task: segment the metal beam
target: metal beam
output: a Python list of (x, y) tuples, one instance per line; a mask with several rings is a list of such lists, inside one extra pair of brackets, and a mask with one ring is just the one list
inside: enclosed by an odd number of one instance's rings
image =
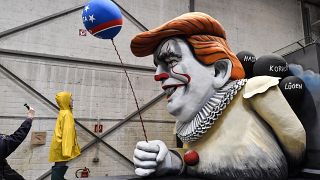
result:
[(298, 40), (297, 43), (301, 48), (305, 48), (304, 47)]
[(305, 0), (301, 0), (301, 9), (303, 25), (304, 32), (305, 44), (308, 44), (312, 42), (311, 31), (312, 31), (311, 29), (310, 16), (309, 7), (308, 9), (305, 5)]
[(305, 2), (303, 3), (308, 4), (318, 7), (316, 8), (320, 8), (320, 4), (318, 1), (317, 4), (314, 0), (313, 2), (308, 0), (303, 1)]
[(119, 7), (121, 11), (124, 15), (125, 16), (134, 24), (142, 31), (148, 31), (148, 29), (141, 23), (135, 18), (132, 15), (116, 2), (114, 0), (110, 0), (113, 2)]
[[(286, 46), (272, 52), (272, 53), (276, 53), (289, 47), (295, 44), (297, 44), (300, 46), (302, 45), (300, 42), (301, 41), (305, 40), (305, 38), (304, 38), (302, 39), (301, 39)], [(298, 42), (299, 43), (301, 44), (299, 45)], [(303, 47), (305, 46), (302, 46), (302, 48)]]
[[(132, 113), (123, 120), (119, 122), (115, 125), (109, 129), (100, 136), (100, 138), (103, 138), (114, 131), (115, 130), (121, 126), (132, 118), (138, 114), (138, 110), (136, 110), (136, 111)], [(141, 107), (140, 108), (140, 112), (144, 112), (146, 109), (160, 100), (165, 96), (165, 92), (162, 93), (147, 103)], [(99, 141), (96, 141), (98, 140), (94, 139), (81, 149), (83, 151), (87, 150), (87, 149)]]
[[(97, 66), (108, 67), (123, 68), (121, 64), (120, 63), (103, 61), (99, 60), (95, 60), (89, 59), (79, 58), (64, 56), (55, 55), (39, 53), (22, 51), (17, 50), (1, 49), (0, 47), (0, 54), (12, 56), (16, 56), (32, 58), (37, 58), (44, 59), (57, 62), (64, 62), (76, 64), (91, 65)], [(153, 67), (144, 66), (138, 65), (124, 64), (125, 69), (144, 71), (150, 72), (154, 72), (157, 70)]]
[(27, 88), (27, 91), (29, 91), (39, 97), (40, 99), (41, 100), (48, 104), (49, 106), (55, 110), (59, 110), (59, 108), (53, 103), (48, 99), (25, 82), (13, 73), (6, 68), (1, 64), (0, 65), (0, 70), (1, 70), (5, 73), (10, 77), (16, 81), (21, 85), (22, 85), (22, 86)]
[(71, 13), (79, 10), (83, 8), (83, 5), (79, 5), (72, 8), (64, 10), (60, 12), (47, 16), (31, 22), (21, 25), (5, 31), (1, 32), (0, 33), (0, 38), (2, 38), (9, 35), (22, 31), (29, 28), (40, 24), (54, 19)]
[(189, 0), (189, 12), (194, 12), (195, 10), (195, 1), (193, 0)]
[[(2, 38), (10, 35), (27, 29), (43, 23), (60, 17), (74, 12), (79, 10), (83, 9), (84, 5), (78, 5), (76, 6), (59, 12), (45, 17), (39, 19), (13, 28), (0, 32), (0, 39)], [(134, 24), (142, 31), (148, 31), (148, 29), (141, 23), (135, 18), (127, 11), (116, 2), (113, 0), (112, 0), (119, 8), (124, 15)]]
[[(154, 119), (152, 120), (143, 120), (144, 122), (153, 123), (166, 123), (170, 124), (171, 123), (175, 123), (175, 121), (165, 120), (158, 120), (160, 119), (154, 120)], [(11, 116), (5, 115), (7, 116), (0, 116), (0, 119), (13, 119), (24, 120), (25, 118), (25, 116), (19, 116), (9, 115)], [(34, 118), (37, 120), (55, 120), (58, 118), (56, 117), (52, 117), (38, 116)], [(101, 122), (105, 121), (112, 122), (117, 122), (125, 120), (123, 119), (116, 119), (102, 118), (98, 120)], [(76, 118), (77, 121), (85, 121), (87, 122), (92, 121), (96, 121), (99, 119), (93, 118)], [(129, 122), (139, 122), (140, 124), (140, 120), (132, 120)]]

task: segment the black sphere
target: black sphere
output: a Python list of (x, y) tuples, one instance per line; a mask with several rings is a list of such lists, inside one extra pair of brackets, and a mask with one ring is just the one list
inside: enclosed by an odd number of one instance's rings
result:
[(305, 90), (305, 85), (303, 81), (299, 78), (295, 76), (289, 76), (285, 78), (280, 82), (279, 86), (283, 94), (287, 100), (290, 104), (296, 103), (303, 97)]
[(240, 61), (245, 71), (245, 76), (246, 78), (250, 78), (253, 77), (253, 68), (255, 61), (256, 63), (256, 58), (253, 53), (252, 53), (248, 51), (242, 51), (240, 52), (236, 55), (237, 57)]
[(259, 76), (266, 75), (275, 77), (279, 77), (283, 78), (287, 76), (289, 71), (288, 65), (284, 58), (282, 56), (274, 54), (270, 54), (272, 55), (266, 55), (259, 57), (257, 61), (255, 63), (253, 68), (253, 72), (254, 76)]

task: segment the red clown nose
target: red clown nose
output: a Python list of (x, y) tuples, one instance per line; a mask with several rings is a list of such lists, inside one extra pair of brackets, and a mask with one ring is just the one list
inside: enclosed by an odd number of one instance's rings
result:
[(193, 166), (198, 164), (199, 160), (199, 156), (197, 152), (193, 150), (191, 150), (187, 151), (184, 155), (184, 162), (189, 166)]

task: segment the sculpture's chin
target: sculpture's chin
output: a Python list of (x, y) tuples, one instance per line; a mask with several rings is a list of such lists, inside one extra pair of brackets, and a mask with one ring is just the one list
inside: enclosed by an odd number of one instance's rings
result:
[(200, 110), (201, 108), (201, 106), (197, 104), (190, 102), (183, 101), (179, 99), (175, 99), (174, 101), (168, 102), (167, 107), (168, 112), (173, 116), (175, 117), (177, 121), (185, 122), (189, 122), (192, 121), (192, 120)]
[(176, 121), (184, 122), (188, 122), (192, 121), (195, 116), (196, 115), (198, 111), (183, 111), (177, 110), (179, 111), (172, 111), (171, 113), (168, 107), (168, 112), (176, 118)]

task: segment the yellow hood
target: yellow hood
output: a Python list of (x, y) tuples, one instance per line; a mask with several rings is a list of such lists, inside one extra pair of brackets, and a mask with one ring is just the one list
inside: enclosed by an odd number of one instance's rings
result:
[(70, 92), (66, 92), (65, 91), (57, 93), (55, 98), (58, 105), (61, 111), (62, 110), (71, 110), (70, 105), (70, 101), (72, 94)]

